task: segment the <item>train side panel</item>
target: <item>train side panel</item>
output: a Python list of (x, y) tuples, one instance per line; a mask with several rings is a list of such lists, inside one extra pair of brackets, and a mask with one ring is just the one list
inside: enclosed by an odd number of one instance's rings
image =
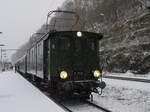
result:
[(27, 54), (27, 72), (29, 75), (30, 71), (30, 51), (28, 49)]
[(30, 52), (29, 55), (30, 66), (30, 70), (29, 71), (28, 70), (29, 74), (36, 75), (36, 47), (32, 47), (29, 52)]
[(22, 57), (22, 59), (21, 57), (17, 63), (17, 70), (22, 73), (25, 74), (26, 74), (26, 70), (27, 66), (26, 65), (26, 61), (27, 57), (25, 56)]
[(43, 53), (44, 55), (43, 51), (44, 53), (43, 48), (43, 41), (40, 41), (37, 45), (37, 77), (44, 78), (44, 72), (43, 67), (44, 69), (43, 64), (43, 59), (44, 61), (43, 57)]

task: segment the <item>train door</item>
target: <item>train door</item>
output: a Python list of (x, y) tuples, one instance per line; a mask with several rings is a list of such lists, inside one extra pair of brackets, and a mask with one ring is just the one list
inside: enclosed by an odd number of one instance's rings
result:
[(50, 77), (48, 77), (50, 74), (50, 46), (49, 48), (50, 44), (50, 40), (48, 39), (47, 38), (44, 42), (44, 79), (48, 79)]

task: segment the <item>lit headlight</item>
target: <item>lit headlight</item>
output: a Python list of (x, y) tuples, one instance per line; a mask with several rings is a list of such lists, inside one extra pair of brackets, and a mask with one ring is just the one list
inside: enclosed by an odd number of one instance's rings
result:
[(66, 71), (62, 71), (60, 74), (60, 78), (62, 79), (66, 79), (68, 76), (68, 75)]
[(82, 32), (78, 31), (80, 32), (77, 32), (77, 36), (80, 37), (82, 37)]
[(93, 73), (94, 77), (98, 78), (99, 76), (100, 78), (101, 74), (99, 70), (95, 70)]

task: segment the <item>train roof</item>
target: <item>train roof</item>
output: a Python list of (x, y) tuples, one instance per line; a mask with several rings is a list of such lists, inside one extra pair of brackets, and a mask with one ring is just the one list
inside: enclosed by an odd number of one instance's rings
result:
[(28, 50), (30, 49), (38, 43), (43, 40), (45, 40), (51, 37), (54, 38), (58, 38), (53, 36), (60, 36), (58, 37), (62, 36), (66, 36), (67, 38), (67, 36), (75, 38), (73, 37), (77, 37), (77, 33), (79, 32), (82, 33), (82, 37), (79, 38), (92, 38), (90, 39), (94, 38), (100, 40), (103, 38), (103, 34), (101, 33), (97, 33), (85, 31), (50, 31), (46, 33), (38, 40), (37, 40), (35, 44), (30, 48)]
[[(78, 37), (78, 33), (79, 35), (79, 37), (84, 38), (93, 38), (101, 40), (103, 38), (103, 34), (102, 33), (98, 33), (83, 31), (55, 31), (57, 32), (49, 33), (51, 37), (52, 35), (57, 36), (69, 36), (75, 38), (73, 37)], [(53, 37), (56, 38), (58, 37)]]
[(46, 25), (47, 30), (49, 30), (50, 32), (50, 30), (65, 31), (72, 31), (80, 29), (81, 31), (84, 27), (84, 25), (78, 14), (76, 12), (63, 10), (52, 10), (54, 11), (50, 11), (47, 16)]
[[(37, 43), (42, 40), (45, 40), (51, 36), (60, 36), (60, 35), (65, 36), (74, 36), (72, 37), (77, 36), (77, 33), (80, 32), (82, 33), (82, 37), (85, 38), (85, 37), (90, 38), (95, 38), (101, 40), (103, 38), (103, 34), (101, 33), (97, 33), (85, 31), (51, 31), (47, 33), (44, 33), (46, 34), (42, 36), (36, 43)], [(55, 38), (57, 37), (53, 37)]]

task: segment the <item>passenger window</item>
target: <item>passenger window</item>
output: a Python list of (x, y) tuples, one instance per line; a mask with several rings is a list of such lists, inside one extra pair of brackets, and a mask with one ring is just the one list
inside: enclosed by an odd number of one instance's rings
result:
[(40, 55), (40, 46), (38, 44), (38, 55)]

